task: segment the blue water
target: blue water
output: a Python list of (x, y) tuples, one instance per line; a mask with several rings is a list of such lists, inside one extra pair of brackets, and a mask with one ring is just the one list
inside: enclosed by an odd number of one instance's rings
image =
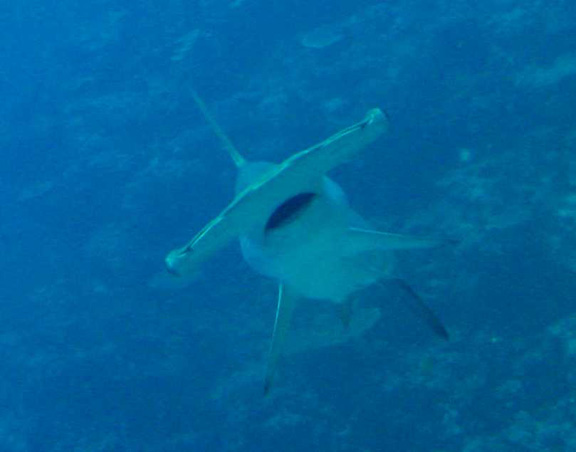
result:
[[(342, 0), (333, 2), (240, 0), (43, 2), (35, 1), (0, 4), (0, 398), (0, 452), (87, 451), (111, 452), (242, 451), (419, 452), (576, 451), (576, 282), (576, 109), (576, 3), (565, 0), (484, 2)], [(201, 277), (184, 290), (159, 289), (153, 282), (168, 251), (183, 244), (232, 199), (234, 167), (193, 103), (192, 90), (197, 91), (240, 150), (249, 158), (278, 161), (361, 119), (369, 108), (380, 107), (391, 117), (391, 131), (356, 160), (333, 171), (355, 208), (380, 229), (456, 239), (455, 245), (434, 250), (398, 253), (398, 274), (410, 282), (443, 320), (453, 338), (446, 344), (413, 317), (394, 288), (369, 288), (358, 297), (361, 309), (380, 310), (375, 324), (345, 341), (335, 334), (317, 344), (312, 334), (339, 322), (337, 311), (331, 304), (302, 302), (295, 314), (291, 345), (269, 398), (262, 395), (262, 378), (274, 319), (276, 287), (247, 268), (235, 244), (221, 251), (203, 267)]]

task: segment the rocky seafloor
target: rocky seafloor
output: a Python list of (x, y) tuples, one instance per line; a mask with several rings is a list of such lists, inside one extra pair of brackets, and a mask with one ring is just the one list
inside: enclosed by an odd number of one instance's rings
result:
[[(0, 449), (8, 451), (98, 451), (265, 450), (481, 452), (485, 451), (576, 451), (576, 282), (576, 127), (573, 120), (576, 89), (576, 7), (567, 1), (410, 2), (353, 2), (323, 6), (303, 2), (203, 1), (191, 4), (174, 0), (165, 2), (113, 3), (6, 6), (1, 13), (13, 26), (0, 53), (7, 63), (1, 73), (0, 143), (5, 152), (5, 175), (0, 181), (3, 294), (1, 331)], [(164, 290), (154, 283), (166, 252), (187, 240), (231, 198), (234, 169), (194, 105), (191, 92), (198, 91), (238, 147), (254, 159), (279, 160), (360, 119), (370, 107), (380, 106), (391, 116), (391, 133), (357, 160), (334, 171), (354, 206), (377, 227), (398, 232), (455, 238), (452, 247), (398, 255), (398, 273), (412, 282), (444, 320), (452, 336), (448, 344), (436, 339), (406, 311), (393, 287), (365, 290), (351, 331), (343, 331), (331, 305), (301, 303), (276, 387), (268, 399), (262, 396), (261, 378), (274, 316), (275, 287), (246, 268), (235, 248), (227, 249), (206, 265), (199, 280), (182, 290)]]

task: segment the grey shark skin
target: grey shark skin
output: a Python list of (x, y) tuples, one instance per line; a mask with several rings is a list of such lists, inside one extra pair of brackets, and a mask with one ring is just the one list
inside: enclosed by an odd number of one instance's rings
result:
[[(393, 264), (392, 251), (402, 249), (420, 249), (439, 245), (436, 240), (392, 234), (371, 230), (361, 216), (351, 208), (343, 191), (337, 184), (325, 175), (327, 171), (353, 157), (366, 146), (387, 130), (386, 117), (378, 110), (371, 110), (364, 121), (345, 129), (316, 146), (295, 155), (280, 164), (265, 162), (249, 162), (241, 156), (211, 117), (200, 99), (196, 98), (196, 102), (228, 150), (238, 169), (235, 199), (221, 214), (209, 223), (184, 247), (173, 251), (167, 256), (166, 265), (173, 274), (185, 275), (193, 272), (197, 265), (235, 237), (239, 238), (243, 257), (250, 267), (260, 274), (278, 281), (279, 285), (277, 310), (264, 384), (264, 393), (269, 393), (295, 305), (300, 298), (326, 300), (343, 305), (349, 304), (355, 293), (368, 286), (391, 278)], [(446, 331), (434, 314), (404, 282), (400, 286), (411, 299), (409, 306), (441, 336), (447, 337)]]

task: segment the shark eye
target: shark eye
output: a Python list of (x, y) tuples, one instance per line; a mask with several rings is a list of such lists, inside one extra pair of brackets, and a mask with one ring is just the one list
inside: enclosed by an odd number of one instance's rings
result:
[(178, 277), (182, 275), (179, 269), (179, 262), (180, 262), (189, 255), (192, 251), (190, 247), (187, 246), (184, 248), (172, 251), (165, 259), (165, 263), (166, 271), (171, 274)]
[(166, 269), (167, 272), (173, 275), (178, 277), (181, 276), (179, 272), (175, 269), (171, 262), (166, 261), (165, 263)]
[(293, 221), (307, 208), (317, 195), (315, 193), (305, 192), (306, 193), (301, 193), (290, 198), (285, 201), (277, 207), (269, 218), (264, 229), (266, 233), (270, 231), (286, 225)]

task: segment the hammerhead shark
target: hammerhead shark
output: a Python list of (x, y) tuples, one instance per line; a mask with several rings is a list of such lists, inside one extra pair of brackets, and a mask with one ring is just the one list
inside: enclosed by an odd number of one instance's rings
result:
[(272, 385), (296, 301), (302, 298), (328, 300), (340, 305), (344, 323), (348, 320), (355, 294), (362, 289), (387, 280), (396, 282), (406, 295), (408, 306), (431, 327), (436, 334), (447, 339), (448, 333), (438, 318), (407, 283), (392, 276), (393, 251), (429, 248), (442, 243), (436, 239), (414, 237), (372, 230), (366, 221), (350, 207), (344, 192), (326, 173), (333, 168), (352, 159), (363, 149), (388, 130), (388, 118), (378, 109), (371, 109), (363, 120), (339, 132), (315, 146), (295, 154), (279, 164), (261, 161), (250, 162), (243, 157), (211, 115), (203, 101), (194, 93), (194, 100), (213, 130), (221, 140), (238, 170), (234, 199), (221, 213), (198, 232), (188, 244), (169, 253), (166, 259), (168, 272), (178, 276), (191, 276), (202, 262), (235, 238), (239, 238), (243, 257), (249, 266), (257, 272), (278, 282), (278, 297), (276, 315), (264, 382), (264, 391), (267, 395)]

